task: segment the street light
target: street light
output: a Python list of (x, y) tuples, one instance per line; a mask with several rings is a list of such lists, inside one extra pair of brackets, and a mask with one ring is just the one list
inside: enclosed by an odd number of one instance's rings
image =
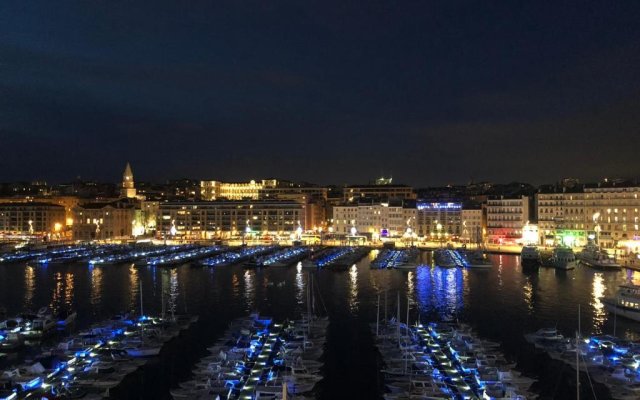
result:
[(595, 225), (594, 229), (595, 233), (595, 241), (598, 246), (600, 246), (599, 239), (600, 226), (597, 222), (600, 216), (600, 214), (601, 213), (597, 212), (593, 214), (592, 218)]
[(438, 222), (436, 227), (437, 229), (438, 242), (439, 240), (440, 247), (442, 247), (442, 243), (441, 236), (442, 225), (439, 223)]

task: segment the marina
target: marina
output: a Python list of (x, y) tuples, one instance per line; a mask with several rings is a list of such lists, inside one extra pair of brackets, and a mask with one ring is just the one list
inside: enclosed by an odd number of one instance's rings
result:
[[(480, 271), (464, 267), (440, 268), (432, 251), (420, 251), (416, 259), (417, 267), (409, 270), (374, 267), (373, 263), (384, 250), (359, 249), (358, 253), (341, 247), (321, 249), (313, 253), (314, 269), (302, 268), (310, 258), (283, 268), (244, 268), (242, 264), (258, 254), (277, 254), (294, 249), (269, 246), (248, 246), (237, 248), (220, 248), (218, 253), (171, 269), (151, 265), (134, 269), (130, 263), (97, 265), (85, 261), (59, 264), (15, 263), (0, 266), (0, 302), (10, 317), (46, 304), (57, 323), (67, 309), (77, 315), (64, 330), (55, 329), (38, 344), (40, 339), (25, 336), (15, 342), (16, 334), (4, 330), (2, 343), (17, 343), (1, 349), (0, 365), (4, 371), (23, 364), (27, 353), (32, 360), (35, 349), (55, 347), (67, 337), (66, 332), (83, 332), (112, 315), (139, 308), (141, 288), (145, 312), (155, 315), (180, 312), (200, 315), (199, 323), (181, 334), (190, 338), (188, 346), (169, 344), (141, 368), (124, 375), (110, 393), (127, 393), (123, 398), (150, 398), (169, 399), (172, 391), (203, 386), (196, 372), (219, 355), (206, 351), (228, 336), (229, 323), (255, 312), (269, 316), (275, 325), (303, 321), (307, 312), (307, 289), (312, 275), (316, 291), (326, 295), (313, 301), (318, 305), (323, 302), (332, 321), (326, 332), (322, 380), (317, 380), (305, 397), (342, 398), (364, 393), (371, 398), (394, 397), (386, 384), (382, 361), (377, 361), (376, 341), (370, 325), (376, 318), (378, 299), (389, 293), (386, 319), (380, 305), (379, 321), (389, 321), (395, 313), (395, 293), (399, 291), (402, 302), (400, 333), (421, 346), (421, 334), (430, 334), (429, 324), (458, 320), (481, 341), (500, 343), (500, 353), (521, 376), (537, 381), (523, 392), (527, 398), (559, 398), (573, 389), (556, 385), (563, 363), (528, 343), (524, 335), (552, 324), (560, 332), (569, 333), (576, 329), (576, 305), (583, 304), (583, 334), (585, 338), (613, 332), (614, 317), (605, 309), (607, 299), (616, 298), (620, 285), (630, 282), (640, 283), (640, 276), (629, 270), (604, 273), (582, 265), (558, 275), (555, 269), (530, 270), (522, 267), (519, 256), (488, 255), (493, 267)], [(346, 273), (334, 274), (314, 263), (320, 259), (329, 259), (363, 254), (364, 259), (352, 262)], [(619, 315), (615, 323), (618, 337), (630, 341), (638, 340), (636, 322)], [(426, 391), (435, 387), (451, 389), (450, 378), (432, 382), (416, 379), (414, 384)], [(614, 398), (610, 389), (605, 383), (593, 382), (599, 399)], [(262, 384), (260, 389), (272, 394), (282, 389), (281, 379), (275, 379)], [(481, 384), (470, 382), (471, 375), (460, 375), (472, 392)], [(153, 387), (146, 383), (164, 376), (165, 383)], [(353, 383), (347, 389), (336, 390), (346, 378)], [(307, 370), (317, 369), (316, 359), (309, 359)], [(491, 391), (505, 386), (502, 381), (491, 385)], [(594, 398), (585, 385), (583, 398)], [(209, 262), (213, 268), (191, 268)], [(410, 324), (406, 328), (407, 297)], [(408, 382), (393, 389), (410, 389)], [(147, 349), (135, 354), (154, 353), (154, 349)], [(172, 374), (161, 367), (170, 363)], [(465, 250), (455, 250), (465, 260)], [(566, 302), (569, 295), (575, 302)], [(220, 382), (211, 386), (220, 389)]]

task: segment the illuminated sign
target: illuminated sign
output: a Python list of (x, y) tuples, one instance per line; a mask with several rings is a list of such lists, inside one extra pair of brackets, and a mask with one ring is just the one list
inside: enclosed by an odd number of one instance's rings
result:
[(432, 203), (422, 202), (417, 202), (417, 210), (431, 209), (438, 210), (442, 209), (445, 210), (457, 210), (462, 208), (462, 203), (456, 203), (450, 202), (444, 203), (436, 202)]

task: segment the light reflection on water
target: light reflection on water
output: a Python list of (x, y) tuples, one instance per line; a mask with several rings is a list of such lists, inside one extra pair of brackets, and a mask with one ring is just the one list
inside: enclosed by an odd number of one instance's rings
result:
[(168, 307), (167, 312), (173, 315), (177, 312), (177, 303), (179, 294), (178, 271), (176, 268), (171, 269), (170, 278), (169, 292), (168, 301)]
[(36, 284), (35, 279), (35, 270), (33, 266), (27, 265), (25, 268), (25, 272), (24, 277), (25, 281), (24, 308), (27, 310), (33, 308), (33, 298)]
[(437, 313), (442, 319), (451, 319), (456, 317), (463, 305), (463, 273), (460, 269), (454, 268), (438, 268), (418, 267), (417, 272), (416, 293), (418, 304), (418, 308), (422, 316)]
[(72, 305), (73, 301), (74, 287), (74, 274), (71, 272), (67, 272), (65, 275), (65, 279), (64, 300), (64, 304), (65, 308), (69, 309)]
[(129, 276), (128, 274), (129, 282), (129, 290), (130, 296), (129, 305), (128, 309), (131, 310), (136, 309), (139, 303), (139, 275), (138, 270), (132, 263), (129, 269)]
[(527, 276), (525, 282), (523, 289), (523, 295), (525, 303), (527, 307), (527, 312), (530, 316), (532, 314), (534, 310), (533, 305), (533, 291), (532, 278), (529, 276)]
[(352, 265), (349, 272), (350, 291), (349, 302), (349, 308), (352, 313), (356, 313), (358, 310), (358, 270), (356, 265)]
[(91, 300), (91, 304), (98, 308), (101, 303), (102, 297), (102, 282), (103, 274), (102, 267), (96, 266), (90, 266), (91, 286), (91, 294), (90, 298)]
[(245, 309), (249, 312), (254, 311), (255, 302), (254, 304), (255, 298), (255, 281), (254, 283), (255, 275), (254, 271), (245, 270), (244, 275), (244, 281), (245, 285), (244, 290), (244, 296), (247, 308)]
[(54, 279), (55, 285), (53, 291), (52, 299), (50, 305), (53, 310), (58, 310), (62, 296), (63, 289), (63, 285), (64, 285), (61, 272), (54, 272)]
[(602, 333), (602, 329), (607, 317), (607, 313), (601, 301), (604, 295), (606, 289), (602, 272), (598, 272), (593, 275), (592, 294), (592, 300), (590, 303), (593, 309), (593, 325), (594, 333), (600, 334)]
[(299, 305), (303, 305), (305, 300), (305, 288), (303, 276), (302, 271), (302, 263), (298, 262), (296, 269), (295, 283), (296, 289), (295, 295), (296, 299), (296, 303)]

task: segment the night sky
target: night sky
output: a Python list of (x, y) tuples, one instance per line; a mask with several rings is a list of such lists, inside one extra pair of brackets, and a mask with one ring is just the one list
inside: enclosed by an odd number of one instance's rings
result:
[(45, 179), (54, 183), (78, 178), (118, 182), (126, 161), (130, 161), (137, 180), (156, 181), (186, 177), (225, 180), (244, 180), (271, 177), (325, 183), (364, 183), (379, 175), (393, 175), (395, 181), (421, 186), (468, 182), (472, 180), (550, 182), (569, 176), (591, 181), (605, 176), (640, 177), (640, 1), (565, 2), (505, 1), (286, 2), (203, 1), (1, 1), (0, 8), (0, 181)]

